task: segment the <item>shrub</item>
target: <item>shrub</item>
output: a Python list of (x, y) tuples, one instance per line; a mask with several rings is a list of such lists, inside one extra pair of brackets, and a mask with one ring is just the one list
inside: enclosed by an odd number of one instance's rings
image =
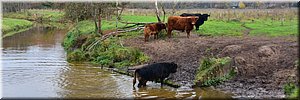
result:
[(74, 51), (67, 55), (67, 61), (71, 62), (76, 61), (85, 61), (88, 59), (85, 57), (85, 53), (82, 51), (78, 49)]
[(232, 78), (237, 73), (235, 73), (233, 68), (230, 66), (231, 60), (231, 58), (227, 57), (223, 57), (225, 58), (204, 58), (200, 64), (199, 69), (198, 67), (197, 72), (195, 78), (196, 85), (201, 86), (213, 86), (222, 83), (222, 82)]

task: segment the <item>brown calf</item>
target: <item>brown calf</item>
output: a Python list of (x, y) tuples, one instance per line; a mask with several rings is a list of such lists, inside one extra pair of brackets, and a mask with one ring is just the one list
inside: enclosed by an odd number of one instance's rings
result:
[(166, 25), (163, 23), (159, 23), (161, 22), (158, 23), (146, 24), (144, 30), (145, 41), (144, 39), (145, 42), (148, 41), (149, 36), (154, 35), (154, 39), (157, 39), (158, 38), (158, 34), (162, 29), (166, 29)]

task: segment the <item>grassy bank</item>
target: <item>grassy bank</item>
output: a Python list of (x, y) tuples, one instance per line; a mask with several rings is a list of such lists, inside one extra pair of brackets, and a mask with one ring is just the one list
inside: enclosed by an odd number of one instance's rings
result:
[(51, 22), (56, 22), (63, 21), (64, 16), (64, 12), (63, 11), (55, 10), (39, 9), (35, 9), (33, 10), (25, 10), (18, 12), (4, 13), (3, 16), (5, 18), (11, 18), (20, 19), (24, 19), (32, 21), (36, 21)]
[[(111, 37), (105, 40), (100, 42), (92, 48), (88, 49), (90, 45), (91, 45), (96, 41), (100, 39), (101, 37), (100, 35), (95, 33), (95, 29), (94, 22), (89, 20), (85, 20), (78, 23), (76, 25), (73, 29), (68, 32), (64, 40), (63, 45), (65, 49), (66, 51), (67, 49), (67, 57), (68, 61), (89, 61), (96, 64), (100, 64), (101, 66), (119, 68), (117, 69), (122, 69), (125, 67), (141, 64), (147, 62), (150, 58), (144, 54), (139, 50), (134, 48), (128, 47), (123, 46), (122, 41), (123, 39), (138, 35), (140, 33), (138, 32), (131, 32), (123, 33), (127, 35), (125, 35), (121, 37)], [(111, 30), (115, 28), (115, 22), (111, 21), (102, 21), (102, 31)], [(124, 26), (124, 24), (119, 24), (120, 27)]]
[(13, 35), (13, 34), (24, 31), (31, 28), (33, 25), (33, 23), (29, 21), (21, 19), (4, 18), (3, 18), (2, 27), (2, 38)]
[(69, 23), (65, 23), (64, 14), (64, 12), (57, 10), (40, 10), (37, 9), (33, 10), (23, 10), (19, 12), (15, 12), (5, 13), (3, 15), (3, 31), (2, 29), (3, 34), (3, 38), (8, 36), (12, 36), (13, 34), (17, 33), (30, 29), (33, 25), (34, 22), (36, 22), (40, 25), (44, 26), (45, 27), (57, 28), (62, 29), (69, 25)]

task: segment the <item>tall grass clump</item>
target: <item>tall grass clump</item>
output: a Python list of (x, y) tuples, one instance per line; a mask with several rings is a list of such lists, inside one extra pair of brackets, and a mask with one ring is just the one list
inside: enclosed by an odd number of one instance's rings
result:
[(195, 82), (197, 86), (214, 86), (219, 84), (225, 81), (230, 79), (235, 76), (236, 73), (230, 63), (232, 59), (228, 57), (223, 57), (225, 58), (205, 58), (201, 61), (200, 65), (197, 70), (194, 82)]

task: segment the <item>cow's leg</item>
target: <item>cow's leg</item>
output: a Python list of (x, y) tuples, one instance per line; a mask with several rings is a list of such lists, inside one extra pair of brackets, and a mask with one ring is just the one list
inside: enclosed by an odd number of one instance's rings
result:
[(168, 33), (167, 34), (170, 39), (171, 37), (172, 33), (171, 35), (172, 29), (173, 28), (168, 28), (167, 32), (168, 30)]
[(143, 86), (144, 78), (143, 80), (140, 76), (138, 79), (139, 82), (138, 85), (139, 88)]
[(147, 80), (144, 80), (143, 85), (145, 88), (146, 86)]
[(187, 34), (187, 38), (189, 38), (190, 34), (190, 30), (186, 30)]
[(154, 34), (154, 39), (157, 39), (158, 37), (158, 32)]
[(145, 42), (148, 41), (149, 35), (148, 34), (144, 34), (145, 39), (144, 40)]
[(197, 31), (198, 29), (199, 31), (199, 25), (195, 25)]
[(163, 84), (164, 78), (160, 78), (161, 83), (161, 87), (163, 87)]

